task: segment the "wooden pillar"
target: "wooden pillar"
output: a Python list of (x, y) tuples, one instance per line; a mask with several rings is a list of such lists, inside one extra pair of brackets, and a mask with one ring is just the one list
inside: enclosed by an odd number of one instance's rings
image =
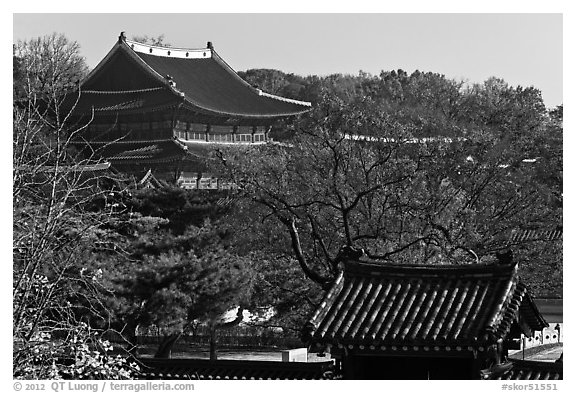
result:
[(265, 142), (268, 142), (269, 140), (269, 134), (272, 128), (272, 126), (270, 125), (266, 127), (264, 135), (265, 135)]
[(209, 136), (211, 129), (211, 125), (209, 124), (206, 125), (205, 138), (206, 142), (209, 142)]

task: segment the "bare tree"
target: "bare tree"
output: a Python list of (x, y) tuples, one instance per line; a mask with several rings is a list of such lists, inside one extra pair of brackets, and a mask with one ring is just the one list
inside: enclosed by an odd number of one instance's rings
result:
[(163, 47), (169, 47), (173, 44), (166, 42), (164, 42), (165, 36), (166, 35), (162, 34), (155, 37), (150, 36), (146, 35), (137, 35), (132, 37), (132, 40), (138, 42), (151, 45)]
[[(112, 179), (106, 175), (107, 164), (99, 161), (93, 156), (83, 156), (73, 147), (73, 141), (86, 125), (78, 126), (70, 123), (68, 119), (73, 106), (62, 107), (66, 96), (80, 98), (79, 90), (68, 91), (85, 72), (86, 67), (78, 53), (78, 44), (69, 42), (64, 36), (54, 35), (17, 44), (14, 55), (18, 60), (18, 86), (13, 107), (13, 371), (15, 378), (38, 379), (67, 378), (128, 378), (130, 373), (121, 360), (108, 357), (106, 353), (110, 348), (90, 326), (90, 320), (101, 314), (101, 272), (83, 263), (98, 237), (98, 228), (110, 218), (112, 210), (95, 211), (89, 207), (96, 196), (109, 194)], [(98, 364), (109, 362), (111, 368), (98, 370)], [(94, 354), (95, 349), (100, 349), (102, 354)]]
[(14, 46), (15, 67), (14, 71), (16, 79), (21, 78), (22, 80), (15, 83), (21, 82), (17, 93), (22, 94), (24, 98), (28, 98), (30, 94), (48, 96), (52, 99), (62, 98), (62, 93), (74, 87), (88, 72), (88, 67), (84, 59), (80, 54), (80, 48), (77, 42), (68, 40), (63, 34), (54, 33), (51, 35), (37, 38), (26, 41), (18, 41)]

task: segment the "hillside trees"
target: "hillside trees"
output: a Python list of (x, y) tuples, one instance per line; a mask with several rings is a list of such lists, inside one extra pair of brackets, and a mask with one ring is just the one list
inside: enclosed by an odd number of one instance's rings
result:
[[(522, 150), (529, 151), (530, 163), (523, 163), (533, 168), (532, 176), (536, 179), (535, 191), (544, 190), (547, 197), (546, 204), (539, 207), (545, 209), (548, 213), (545, 219), (535, 225), (522, 225), (522, 229), (562, 230), (563, 208), (563, 141), (562, 106), (549, 110), (549, 115), (542, 126), (538, 127), (532, 134), (531, 138), (523, 137), (523, 143), (519, 144)], [(553, 240), (541, 239), (516, 242), (513, 246), (517, 256), (521, 260), (520, 271), (525, 280), (539, 296), (548, 297), (562, 297), (563, 269), (563, 245), (562, 238)]]
[(287, 87), (298, 82), (295, 76), (286, 74), (281, 71), (272, 69), (251, 69), (243, 72), (239, 72), (240, 77), (249, 83), (253, 86), (271, 94), (282, 95), (286, 92)]
[[(286, 265), (297, 264), (306, 277), (325, 291), (340, 272), (342, 259), (363, 255), (384, 262), (409, 263), (473, 263), (493, 258), (495, 252), (503, 251), (510, 230), (527, 225), (541, 225), (555, 219), (555, 210), (549, 199), (554, 197), (546, 187), (539, 186), (535, 173), (536, 167), (524, 162), (527, 152), (520, 140), (532, 137), (520, 132), (496, 133), (481, 126), (457, 121), (454, 107), (442, 112), (454, 131), (454, 138), (422, 138), (423, 122), (409, 121), (401, 114), (389, 113), (382, 102), (358, 98), (350, 102), (325, 94), (322, 101), (296, 125), (296, 130), (288, 145), (257, 147), (240, 154), (230, 151), (221, 152), (223, 168), (245, 192), (248, 216), (255, 228), (268, 242), (259, 239), (270, 252), (283, 260)], [(450, 105), (461, 105), (456, 96)], [(524, 107), (520, 106), (515, 116), (521, 116)], [(427, 116), (438, 116), (438, 111)]]

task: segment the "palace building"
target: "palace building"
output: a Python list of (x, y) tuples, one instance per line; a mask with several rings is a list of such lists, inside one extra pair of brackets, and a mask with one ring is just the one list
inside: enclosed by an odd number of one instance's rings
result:
[(75, 143), (88, 153), (109, 162), (114, 169), (141, 179), (150, 171), (156, 179), (178, 184), (186, 188), (225, 188), (229, 186), (220, 182), (218, 178), (206, 172), (205, 160), (209, 151), (220, 144), (233, 145), (263, 144), (271, 141), (270, 134), (272, 128), (310, 110), (311, 103), (284, 98), (266, 93), (248, 84), (219, 56), (210, 42), (203, 49), (190, 49), (159, 47), (127, 40), (122, 32), (117, 42), (106, 56), (80, 84), (77, 92), (66, 97), (65, 103), (71, 111), (70, 120), (78, 126), (87, 126), (75, 137)]

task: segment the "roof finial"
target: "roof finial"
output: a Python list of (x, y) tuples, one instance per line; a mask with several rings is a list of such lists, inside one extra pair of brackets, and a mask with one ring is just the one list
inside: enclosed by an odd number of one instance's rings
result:
[(207, 49), (211, 49), (212, 50), (214, 49), (213, 45), (211, 41), (208, 41), (207, 44)]
[(122, 31), (119, 36), (118, 39), (119, 42), (125, 42), (126, 40), (125, 32), (123, 31)]
[(171, 75), (167, 74), (165, 77), (165, 78), (170, 86), (175, 87), (176, 85), (176, 84)]

